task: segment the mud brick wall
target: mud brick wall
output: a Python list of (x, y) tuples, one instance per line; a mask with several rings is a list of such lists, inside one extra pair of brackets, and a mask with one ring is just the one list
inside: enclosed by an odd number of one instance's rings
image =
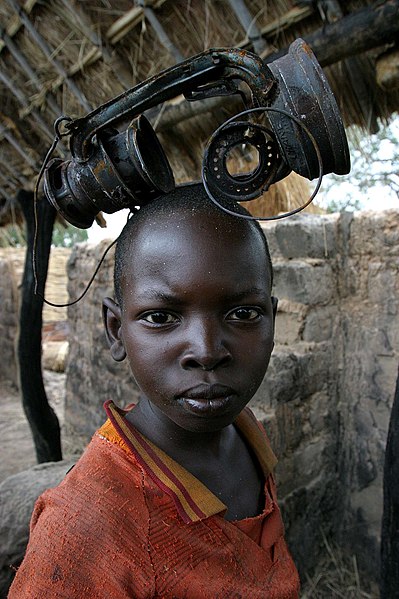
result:
[[(274, 293), (279, 299), (275, 347), (266, 378), (251, 403), (258, 418), (264, 422), (279, 460), (276, 472), (290, 546), (302, 573), (316, 563), (322, 546), (322, 532), (355, 552), (359, 562), (368, 565), (372, 562), (378, 572), (380, 522), (382, 509), (382, 472), (385, 442), (399, 359), (399, 210), (380, 213), (362, 213), (320, 216), (302, 215), (265, 226), (275, 270)], [(109, 356), (101, 320), (101, 300), (106, 295), (112, 295), (112, 255), (110, 255), (85, 301), (69, 309), (71, 335), (67, 384), (66, 417), (68, 432), (76, 446), (82, 447), (104, 417), (101, 404), (110, 397), (124, 406), (137, 398), (137, 392), (125, 363), (117, 364)], [(93, 247), (86, 244), (75, 248), (69, 267), (71, 297), (75, 297), (89, 278), (105, 246)]]
[(1, 341), (0, 350), (0, 381), (6, 380), (16, 385), (17, 381), (16, 348), (16, 339), (18, 327), (18, 293), (15, 283), (12, 265), (8, 258), (0, 256), (0, 337)]
[[(25, 261), (25, 248), (0, 248), (0, 336), (1, 340), (0, 347), (0, 380), (5, 379), (18, 386), (18, 378), (16, 360), (19, 314), (20, 287)], [(46, 298), (56, 303), (63, 303), (67, 301), (67, 275), (66, 266), (71, 250), (67, 248), (53, 248), (51, 252), (48, 276), (46, 284)], [(67, 321), (67, 312), (65, 308), (53, 308), (45, 305), (43, 312), (43, 318), (44, 324)]]

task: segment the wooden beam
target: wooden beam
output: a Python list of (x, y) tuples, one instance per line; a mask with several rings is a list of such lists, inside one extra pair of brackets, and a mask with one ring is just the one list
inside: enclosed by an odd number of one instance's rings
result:
[[(110, 44), (115, 44), (128, 34), (132, 28), (143, 21), (145, 17), (142, 7), (135, 7), (126, 13), (116, 21), (108, 30), (106, 34), (106, 39)], [(103, 55), (99, 47), (95, 47), (90, 49), (80, 61), (70, 67), (67, 72), (67, 78), (69, 79), (80, 73), (87, 67), (102, 59)], [(52, 82), (50, 87), (48, 87), (48, 91), (55, 92), (63, 85), (65, 78), (62, 74)], [(157, 8), (166, 2), (166, 0), (147, 0), (147, 4)], [(36, 102), (32, 102), (32, 106), (36, 106)], [(40, 101), (38, 98), (37, 104), (38, 106)], [(44, 84), (42, 87), (46, 87)]]
[(123, 89), (127, 89), (131, 86), (132, 78), (131, 72), (127, 69), (125, 64), (118, 55), (112, 56), (106, 44), (102, 39), (100, 34), (96, 33), (94, 25), (87, 14), (83, 11), (80, 3), (72, 2), (69, 0), (60, 0), (66, 9), (68, 14), (72, 16), (71, 28), (77, 26), (81, 32), (99, 52), (102, 59), (107, 65), (113, 61), (117, 64), (117, 69), (114, 69), (114, 74)]
[(253, 47), (255, 53), (259, 54), (262, 52), (267, 51), (268, 45), (256, 23), (256, 18), (253, 18), (246, 5), (244, 0), (228, 0), (230, 6), (244, 30), (249, 42)]
[(182, 62), (184, 58), (183, 56), (170, 39), (164, 29), (157, 17), (153, 9), (144, 5), (142, 6), (145, 18), (147, 19), (154, 30), (160, 42), (163, 46), (169, 53), (174, 59), (176, 63)]
[[(264, 38), (273, 37), (278, 32), (280, 32), (305, 19), (312, 15), (314, 12), (313, 6), (306, 6), (304, 7), (295, 7), (286, 12), (286, 13), (275, 19), (261, 29), (261, 34)], [(242, 47), (245, 48), (250, 45), (250, 41), (247, 37), (238, 44), (238, 47)], [(270, 54), (267, 49), (263, 51), (262, 56)]]
[(2, 173), (4, 172), (0, 171), (0, 181), (1, 181), (7, 186), (11, 187), (11, 189), (15, 191), (17, 189), (17, 185), (14, 180), (9, 177), (7, 177)]
[[(16, 14), (11, 20), (7, 28), (7, 33), (11, 38), (15, 36), (23, 25), (21, 20)], [(23, 10), (24, 10), (26, 14), (30, 14), (38, 1), (39, 0), (26, 0), (23, 6)], [(5, 46), (4, 42), (0, 40), (0, 54)]]
[[(384, 3), (379, 2), (355, 12), (304, 37), (307, 42), (311, 45), (321, 65), (325, 66), (331, 64), (351, 55), (360, 53), (378, 46), (393, 42), (399, 37), (399, 0), (389, 0)], [(110, 43), (116, 43), (126, 35), (134, 27), (144, 19), (144, 10), (138, 6), (129, 11), (114, 23), (107, 32), (106, 37)], [(282, 30), (310, 16), (315, 10), (310, 6), (302, 8), (294, 8), (278, 19), (274, 20), (261, 30), (263, 37), (272, 35), (278, 30)], [(164, 113), (165, 121), (176, 122), (173, 111), (180, 111), (183, 120), (190, 117), (208, 110), (198, 102), (189, 110), (182, 110), (179, 104), (168, 106)], [(102, 55), (98, 48), (93, 48), (82, 60), (68, 71), (68, 76), (73, 76), (86, 67), (101, 59)], [(287, 53), (287, 48), (275, 53), (261, 56), (266, 62), (270, 62)], [(55, 91), (63, 83), (62, 76), (53, 83), (51, 89)], [(152, 3), (155, 9), (160, 6), (167, 0), (157, 0)], [(167, 128), (162, 119), (159, 125), (159, 129)], [(246, 39), (239, 45), (244, 46), (250, 42)], [(225, 98), (218, 102), (225, 105)]]
[(0, 195), (6, 200), (6, 204), (7, 203), (11, 202), (11, 196), (10, 196), (8, 191), (2, 186), (0, 184)]
[[(304, 35), (303, 39), (310, 45), (321, 66), (328, 66), (350, 56), (357, 55), (372, 49), (392, 43), (396, 43), (399, 38), (399, 0), (388, 0), (382, 3), (379, 1), (374, 4), (353, 12), (341, 19), (325, 26), (310, 34)], [(288, 49), (283, 49), (278, 52), (268, 56), (266, 60), (271, 61), (284, 55)]]
[(399, 48), (395, 48), (378, 57), (376, 64), (376, 76), (378, 85), (385, 90), (390, 90), (399, 87)]
[[(116, 44), (132, 30), (136, 26), (144, 20), (145, 15), (142, 7), (134, 7), (117, 20), (108, 30), (105, 37), (108, 42), (112, 44)], [(295, 23), (309, 16), (314, 12), (310, 6), (303, 8), (295, 8), (289, 11), (281, 17), (277, 19), (261, 30), (262, 35), (272, 35), (278, 30), (286, 29)], [(96, 62), (102, 58), (101, 51), (97, 48), (91, 48), (82, 59), (68, 70), (68, 75), (73, 76)], [(147, 1), (147, 6), (151, 5), (155, 10), (164, 4), (167, 0), (154, 0), (150, 2)], [(55, 91), (62, 83), (62, 79), (58, 78), (51, 87)], [(250, 44), (249, 40), (246, 38), (236, 47), (244, 47)]]
[[(379, 129), (374, 99), (372, 94), (370, 94), (368, 77), (364, 73), (364, 61), (357, 56), (352, 56), (347, 58), (342, 61), (344, 72), (346, 71), (355, 97), (358, 103), (363, 120), (367, 124), (367, 128), (370, 133), (376, 133)], [(342, 19), (344, 15), (338, 0), (329, 0), (327, 4), (322, 0), (318, 0), (317, 6), (324, 22), (329, 23)]]
[(10, 143), (14, 148), (29, 165), (35, 170), (37, 170), (39, 166), (37, 162), (25, 151), (9, 130), (7, 130), (0, 122), (0, 135)]
[(6, 0), (9, 5), (13, 8), (18, 15), (25, 28), (54, 68), (64, 80), (65, 83), (86, 111), (90, 111), (91, 107), (84, 95), (69, 77), (66, 71), (60, 62), (54, 59), (52, 50), (44, 39), (32, 24), (28, 16), (15, 0)]
[(30, 109), (29, 103), (27, 99), (21, 91), (11, 80), (4, 72), (0, 70), (0, 79), (26, 111), (26, 113), (31, 115), (47, 138), (47, 140), (52, 141), (54, 138), (54, 134), (46, 123), (36, 109)]
[[(111, 44), (115, 44), (128, 34), (131, 30), (144, 20), (145, 16), (143, 7), (136, 6), (128, 11), (117, 20), (113, 24), (108, 30), (106, 34), (106, 38)], [(153, 0), (151, 1), (147, 1), (147, 6), (151, 6), (156, 9), (163, 5), (166, 0)]]
[(3, 156), (0, 156), (0, 162), (3, 169), (7, 170), (10, 174), (15, 180), (19, 181), (22, 187), (29, 189), (33, 182), (29, 182), (27, 178), (18, 170), (13, 166), (8, 158), (7, 159)]
[[(25, 56), (4, 29), (0, 31), (0, 35), (4, 43), (8, 50), (14, 58), (20, 65), (22, 69), (29, 78), (32, 83), (39, 92), (42, 88), (42, 85), (36, 73), (27, 60)], [(46, 98), (48, 104), (56, 117), (63, 113), (58, 106), (54, 98), (50, 94), (46, 96)]]
[[(312, 48), (321, 66), (327, 66), (345, 58), (390, 43), (394, 43), (399, 37), (399, 0), (388, 0), (384, 3), (377, 2), (373, 5), (355, 12), (331, 24), (327, 24), (324, 28), (303, 37)], [(167, 110), (164, 110), (158, 126), (158, 130), (168, 129), (176, 123), (174, 112), (179, 112), (181, 116), (180, 122), (204, 112), (203, 102), (197, 102), (193, 107), (186, 111), (180, 107), (180, 103), (170, 105)], [(270, 55), (262, 56), (266, 63), (274, 61), (287, 53), (288, 47)], [(214, 108), (224, 105), (229, 101), (225, 98), (215, 98)], [(331, 39), (335, 40), (335, 45), (331, 46)], [(356, 41), (351, 38), (356, 37)]]

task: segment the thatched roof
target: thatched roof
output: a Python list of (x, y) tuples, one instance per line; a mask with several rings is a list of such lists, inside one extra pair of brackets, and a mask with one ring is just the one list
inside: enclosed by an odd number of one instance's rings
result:
[[(147, 0), (144, 7), (129, 0), (98, 0), (86, 1), (49, 0), (43, 3), (36, 0), (0, 0), (0, 17), (3, 28), (0, 43), (0, 206), (14, 197), (16, 191), (22, 187), (32, 189), (35, 177), (53, 137), (52, 122), (61, 114), (77, 117), (161, 70), (210, 47), (243, 47), (261, 54), (266, 59), (298, 37), (306, 37), (319, 30), (374, 4), (368, 1), (352, 0), (340, 5), (336, 0), (328, 2), (281, 0), (270, 2), (259, 0), (244, 0), (253, 28), (249, 31), (241, 24), (236, 5), (244, 3), (225, 0)], [(394, 70), (398, 68), (398, 58), (392, 52), (392, 44), (382, 37), (380, 45), (375, 39), (360, 54), (327, 67), (326, 72), (346, 124), (359, 124), (367, 131), (375, 129), (378, 118), (387, 120), (399, 105), (399, 88), (385, 89), (376, 81), (376, 62), (383, 53), (390, 52)], [(196, 179), (204, 142), (218, 125), (235, 110), (221, 103), (210, 111), (179, 122), (179, 112), (165, 109), (154, 118), (178, 181)], [(273, 191), (285, 201), (284, 181), (280, 191)], [(390, 5), (398, 7), (398, 2), (390, 0)]]

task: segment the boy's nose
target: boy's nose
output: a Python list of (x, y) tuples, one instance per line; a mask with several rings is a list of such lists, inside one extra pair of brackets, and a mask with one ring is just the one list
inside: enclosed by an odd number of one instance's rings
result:
[(181, 366), (185, 369), (199, 368), (203, 370), (213, 370), (221, 366), (227, 365), (232, 360), (232, 355), (223, 340), (219, 327), (209, 322), (200, 326), (192, 327), (190, 333), (190, 341), (186, 346), (181, 358)]

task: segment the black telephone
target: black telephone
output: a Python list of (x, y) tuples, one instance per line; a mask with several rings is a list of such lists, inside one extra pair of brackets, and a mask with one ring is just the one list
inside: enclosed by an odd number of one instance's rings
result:
[[(337, 105), (323, 72), (309, 47), (303, 40), (298, 39), (290, 46), (288, 54), (268, 64), (252, 53), (238, 49), (211, 49), (159, 73), (104, 104), (82, 118), (66, 120), (65, 128), (70, 138), (71, 159), (65, 162), (58, 158), (52, 159), (45, 169), (44, 188), (46, 197), (67, 221), (80, 228), (90, 227), (98, 212), (112, 213), (124, 208), (133, 209), (171, 190), (175, 187), (173, 173), (160, 143), (144, 112), (181, 94), (190, 102), (209, 97), (238, 94), (249, 98), (245, 110), (222, 124), (212, 136), (204, 153), (202, 176), (206, 190), (213, 201), (226, 203), (253, 199), (292, 170), (309, 179), (331, 172), (346, 174), (350, 167), (349, 152), (345, 133)], [(253, 145), (258, 152), (259, 162), (254, 170), (244, 175), (231, 175), (225, 163), (229, 152), (241, 144)], [(263, 110), (267, 114), (268, 127), (249, 117)], [(131, 124), (122, 128), (129, 118)]]

